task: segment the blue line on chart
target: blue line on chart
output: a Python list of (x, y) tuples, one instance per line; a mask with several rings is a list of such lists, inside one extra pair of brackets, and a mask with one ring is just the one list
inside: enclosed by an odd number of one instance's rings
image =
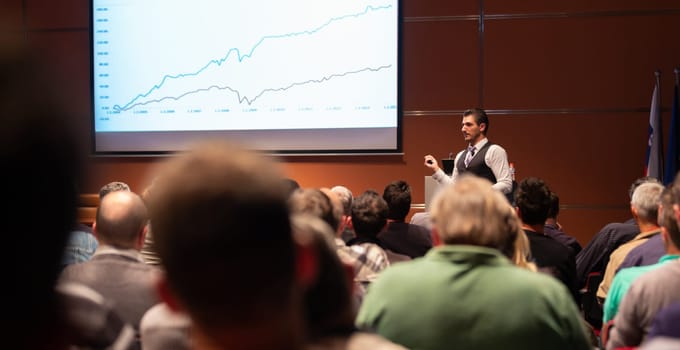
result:
[(153, 103), (158, 103), (167, 100), (173, 100), (177, 101), (186, 96), (202, 92), (206, 92), (213, 89), (222, 90), (228, 90), (236, 93), (239, 104), (245, 102), (250, 105), (267, 92), (275, 92), (284, 91), (297, 86), (315, 83), (322, 83), (331, 79), (364, 72), (368, 71), (375, 72), (389, 68), (393, 65), (385, 65), (374, 68), (368, 67), (357, 70), (334, 74), (318, 79), (312, 79), (300, 82), (291, 83), (287, 86), (278, 88), (268, 88), (263, 90), (258, 94), (251, 98), (244, 96), (242, 98), (240, 91), (228, 86), (221, 86), (213, 85), (206, 88), (202, 88), (187, 92), (175, 97), (173, 96), (168, 96), (135, 104), (130, 106), (125, 109), (121, 109), (120, 111), (126, 111), (133, 108)]
[(247, 57), (251, 57), (256, 48), (267, 39), (277, 39), (297, 36), (305, 34), (311, 35), (330, 25), (331, 23), (352, 17), (358, 17), (366, 14), (370, 11), (375, 11), (387, 9), (392, 7), (392, 5), (388, 5), (376, 6), (368, 5), (362, 12), (334, 17), (323, 24), (314, 29), (278, 35), (271, 35), (262, 37), (251, 49), (247, 54), (241, 55), (239, 48), (231, 48), (223, 58), (210, 60), (207, 64), (195, 72), (191, 73), (182, 73), (175, 75), (165, 75), (158, 84), (155, 85), (145, 93), (139, 94), (129, 102), (122, 106), (117, 104), (112, 107), (114, 111), (126, 110), (132, 107), (138, 99), (149, 96), (152, 92), (161, 88), (168, 79), (174, 79), (198, 75), (214, 64), (221, 66), (234, 51), (238, 56), (238, 61), (241, 62)]

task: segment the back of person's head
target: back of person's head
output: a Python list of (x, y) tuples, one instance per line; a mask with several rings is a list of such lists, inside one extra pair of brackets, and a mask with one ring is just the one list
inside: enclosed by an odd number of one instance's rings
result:
[(408, 183), (403, 180), (399, 180), (389, 183), (384, 189), (383, 194), (383, 198), (387, 203), (389, 208), (388, 219), (399, 221), (403, 221), (409, 213), (411, 204), (411, 189)]
[(347, 216), (351, 216), (351, 210), (353, 199), (353, 195), (351, 191), (345, 186), (338, 185), (331, 188), (331, 192), (335, 192), (341, 202), (343, 207), (343, 215)]
[(96, 214), (96, 220), (93, 227), (97, 236), (101, 243), (107, 244), (119, 248), (125, 249), (138, 248), (136, 247), (148, 221), (148, 216), (147, 209), (142, 199), (136, 194), (130, 191), (114, 191), (105, 196), (101, 201)]
[(338, 203), (338, 207), (334, 206), (330, 197), (320, 189), (312, 188), (307, 188), (305, 189), (300, 189), (292, 193), (288, 201), (290, 206), (291, 214), (308, 214), (320, 218), (330, 226), (335, 233), (338, 230), (342, 214), (341, 209)]
[(455, 183), (445, 187), (436, 194), (432, 201), (431, 210), (431, 217), (433, 225), (444, 244), (461, 244), (481, 246), (497, 249), (510, 258), (513, 254), (516, 237), (519, 230), (520, 221), (516, 219), (516, 215), (503, 194), (493, 188), (489, 180), (470, 175), (462, 175)]
[(654, 182), (648, 182), (640, 185), (634, 192), (631, 201), (631, 206), (636, 212), (639, 219), (649, 223), (658, 223), (658, 209), (661, 198), (660, 197), (664, 188), (662, 184)]
[(551, 218), (556, 219), (559, 213), (560, 207), (560, 202), (559, 197), (555, 192), (551, 191), (550, 192), (550, 203), (547, 218)]
[[(7, 281), (3, 289), (6, 307), (3, 308), (3, 329), (11, 338), (5, 347), (34, 349), (43, 347), (50, 337), (44, 332), (54, 328), (57, 301), (54, 286), (62, 267), (61, 260), (67, 239), (76, 219), (77, 197), (82, 174), (81, 167), (84, 153), (70, 116), (64, 112), (63, 105), (45, 78), (46, 73), (39, 70), (29, 54), (19, 43), (4, 39), (18, 36), (2, 36), (8, 31), (0, 31), (0, 80), (0, 158), (4, 167), (0, 174), (0, 181), (7, 185), (3, 193), (5, 205), (0, 217), (3, 227), (6, 250), (1, 254), (0, 263), (4, 268), (3, 278)], [(59, 344), (50, 344), (56, 349)]]
[(284, 178), (282, 181), (287, 190), (287, 194), (291, 195), (297, 190), (301, 188), (299, 184), (295, 179), (291, 178)]
[(659, 220), (658, 224), (666, 230), (672, 243), (676, 248), (680, 248), (680, 231), (678, 223), (675, 216), (673, 193), (672, 184), (671, 187), (665, 188), (661, 195), (661, 206), (659, 214)]
[(635, 179), (634, 181), (631, 185), (628, 192), (630, 200), (631, 199), (632, 200), (633, 195), (636, 189), (641, 185), (645, 183), (653, 183), (662, 184), (660, 183), (662, 182), (655, 177), (649, 176), (645, 176)]
[(528, 225), (533, 225), (542, 224), (546, 221), (550, 207), (550, 191), (544, 181), (535, 177), (529, 177), (524, 179), (519, 183), (515, 197), (515, 205), (519, 210), (519, 214), (522, 222)]
[(466, 117), (471, 115), (475, 118), (475, 122), (476, 122), (478, 126), (482, 123), (486, 125), (485, 129), (481, 132), (485, 135), (486, 135), (489, 129), (489, 121), (488, 117), (486, 113), (483, 109), (479, 108), (472, 108), (465, 111), (464, 110), (463, 116)]
[(119, 181), (113, 181), (103, 185), (100, 189), (99, 194), (99, 198), (101, 201), (103, 197), (112, 192), (121, 191), (131, 191), (131, 189), (129, 185), (123, 182)]
[(387, 204), (383, 198), (374, 190), (367, 190), (359, 196), (354, 199), (352, 207), (352, 225), (357, 236), (375, 238), (380, 231), (384, 228), (387, 222), (387, 217), (389, 209)]
[(160, 166), (150, 201), (149, 208), (156, 248), (166, 270), (168, 287), (186, 309), (194, 322), (209, 333), (218, 334), (234, 327), (255, 327), (261, 323), (264, 316), (268, 322), (277, 319), (290, 310), (294, 296), (295, 274), (295, 249), (291, 231), (287, 199), (288, 195), (282, 176), (275, 163), (254, 151), (245, 150), (236, 145), (215, 141), (209, 141), (177, 156)]
[(298, 244), (311, 247), (316, 252), (317, 262), (317, 278), (305, 293), (304, 299), (307, 328), (312, 342), (327, 336), (342, 336), (352, 332), (355, 315), (352, 297), (352, 286), (347, 270), (341, 262), (337, 255), (334, 242), (330, 238), (332, 234), (330, 226), (316, 216), (305, 214), (293, 214), (292, 219), (293, 232)]

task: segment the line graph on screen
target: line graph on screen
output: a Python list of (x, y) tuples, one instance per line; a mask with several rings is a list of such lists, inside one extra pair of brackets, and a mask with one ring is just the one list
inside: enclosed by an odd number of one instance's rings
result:
[(93, 53), (93, 101), (95, 132), (207, 130), (238, 130), (396, 127), (398, 96), (398, 20), (396, 2), (371, 3), (363, 1), (259, 1), (239, 2), (239, 7), (228, 7), (220, 1), (110, 1), (96, 1), (92, 11)]

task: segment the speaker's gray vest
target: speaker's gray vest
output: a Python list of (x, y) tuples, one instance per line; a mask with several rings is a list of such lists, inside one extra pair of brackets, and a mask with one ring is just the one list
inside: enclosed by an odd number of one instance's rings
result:
[(494, 185), (497, 181), (497, 180), (491, 168), (486, 165), (485, 160), (485, 155), (492, 143), (488, 141), (474, 156), (466, 169), (464, 162), (468, 152), (467, 148), (464, 153), (460, 156), (456, 166), (459, 175), (468, 172), (470, 172), (478, 176), (488, 179)]

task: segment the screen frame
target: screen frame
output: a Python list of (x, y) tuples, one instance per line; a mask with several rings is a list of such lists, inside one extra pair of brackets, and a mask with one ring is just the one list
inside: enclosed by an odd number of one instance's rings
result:
[[(95, 120), (96, 113), (95, 100), (95, 78), (94, 11), (94, 0), (89, 0), (89, 24), (88, 28), (89, 36), (90, 88), (90, 106), (91, 144), (90, 155), (97, 157), (149, 157), (170, 155), (188, 150), (186, 145), (195, 141), (194, 139), (184, 140), (184, 136), (196, 133), (196, 131), (146, 132), (108, 133), (96, 131)], [(291, 148), (283, 147), (276, 148), (262, 147), (247, 142), (253, 135), (266, 134), (268, 130), (217, 130), (199, 133), (207, 135), (211, 134), (218, 138), (223, 137), (252, 146), (254, 150), (269, 154), (287, 156), (331, 156), (354, 155), (403, 155), (403, 91), (402, 87), (403, 77), (403, 7), (402, 0), (396, 0), (397, 6), (397, 61), (396, 111), (397, 123), (394, 136), (396, 144), (394, 148), (352, 148), (350, 144), (341, 149), (320, 146), (307, 148), (295, 147)], [(176, 138), (176, 145), (182, 147), (164, 146), (148, 146), (144, 149), (136, 146), (125, 148), (102, 147), (102, 143), (106, 143), (113, 134), (127, 134), (124, 136), (146, 138), (145, 136), (162, 134), (169, 139)], [(370, 138), (370, 128), (364, 129), (320, 129), (329, 132), (340, 131), (339, 138), (346, 132), (367, 132)], [(311, 131), (311, 129), (306, 130), (287, 129), (277, 131), (283, 133), (295, 133), (300, 132), (304, 134)]]

